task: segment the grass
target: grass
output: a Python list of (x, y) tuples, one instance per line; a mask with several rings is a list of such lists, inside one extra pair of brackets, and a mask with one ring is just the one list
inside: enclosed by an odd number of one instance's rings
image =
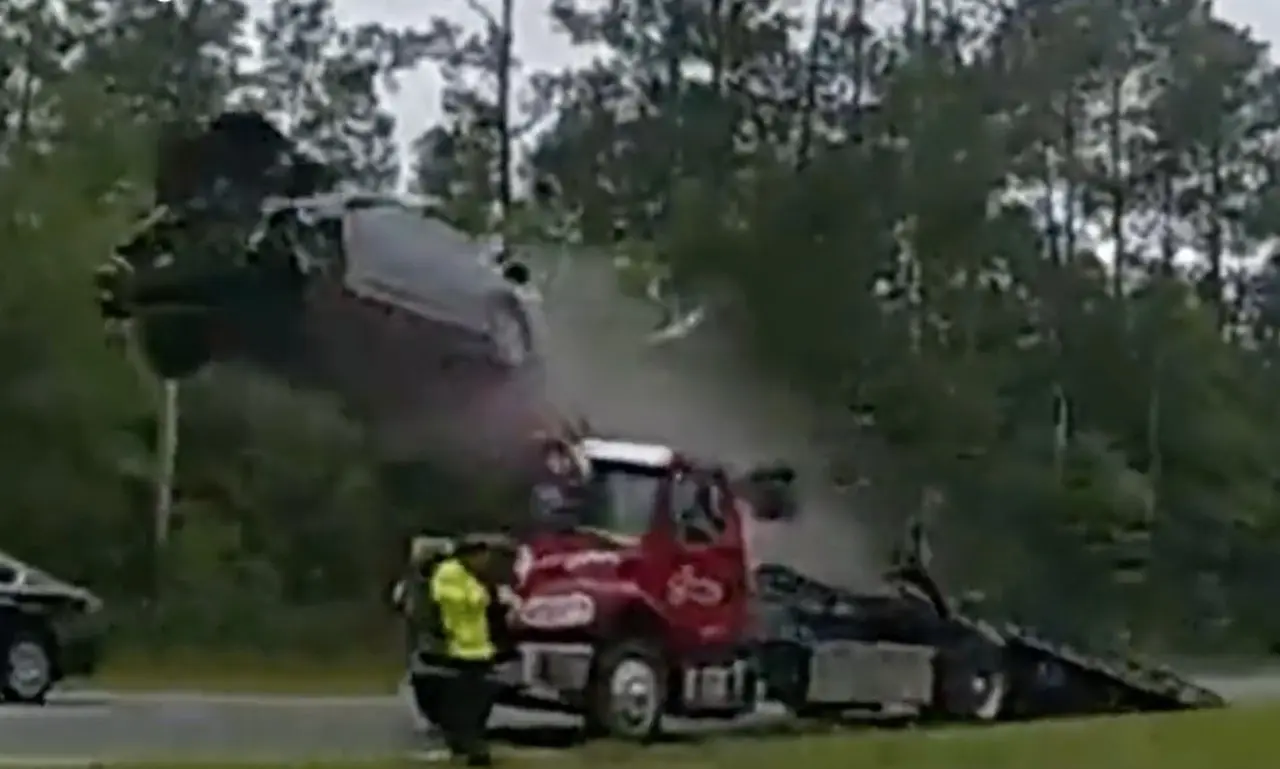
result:
[[(1274, 769), (1280, 749), (1280, 707), (1244, 708), (1202, 713), (1081, 720), (984, 728), (955, 728), (930, 731), (865, 732), (786, 738), (728, 738), (689, 745), (662, 746), (645, 749), (613, 744), (600, 744), (546, 758), (522, 757), (517, 753), (500, 760), (500, 765), (514, 769), (553, 765), (558, 769), (597, 769), (602, 766), (625, 765), (634, 769), (792, 769), (1102, 769)], [(127, 765), (127, 769), (404, 769), (424, 764), (401, 758), (355, 763), (203, 764), (160, 763)]]
[(403, 670), (403, 661), (393, 653), (364, 653), (330, 657), (284, 656), (245, 652), (168, 652), (159, 654), (118, 649), (107, 656), (104, 668), (95, 675), (91, 685), (96, 688), (125, 691), (170, 690), (192, 689), (212, 692), (317, 695), (356, 695), (393, 693)]

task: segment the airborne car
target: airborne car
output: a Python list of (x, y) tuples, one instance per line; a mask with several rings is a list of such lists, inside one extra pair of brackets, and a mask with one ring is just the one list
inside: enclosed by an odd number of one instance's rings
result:
[(888, 574), (882, 592), (856, 594), (814, 581), (793, 568), (772, 563), (751, 569), (744, 549), (744, 531), (754, 516), (775, 519), (787, 513), (764, 506), (790, 506), (790, 474), (775, 469), (733, 477), (717, 466), (692, 461), (666, 446), (585, 437), (571, 448), (586, 466), (585, 490), (571, 516), (552, 519), (521, 538), (514, 556), (513, 585), (521, 600), (507, 630), (518, 654), (499, 671), (505, 704), (581, 714), (592, 732), (642, 740), (657, 734), (665, 716), (731, 718), (751, 712), (763, 697), (804, 715), (873, 710), (914, 713), (931, 720), (977, 721), (1130, 710), (1167, 710), (1220, 705), (1221, 698), (1172, 674), (1126, 660), (1108, 661), (1042, 638), (1022, 627), (995, 625), (960, 613), (920, 568)]
[[(413, 445), (412, 427), (440, 422), (440, 414), (471, 422), (491, 404), (482, 401), (491, 390), (535, 377), (540, 357), (538, 302), (526, 267), (509, 254), (452, 226), (425, 200), (339, 189), (330, 170), (306, 157), (265, 119), (255, 113), (228, 113), (192, 135), (170, 141), (159, 156), (155, 207), (97, 273), (102, 315), (112, 323), (131, 321), (150, 365), (163, 377), (180, 380), (217, 361), (245, 362), (298, 386), (334, 393), (391, 448)], [(514, 406), (488, 420), (495, 430), (526, 430), (518, 397), (504, 398)]]

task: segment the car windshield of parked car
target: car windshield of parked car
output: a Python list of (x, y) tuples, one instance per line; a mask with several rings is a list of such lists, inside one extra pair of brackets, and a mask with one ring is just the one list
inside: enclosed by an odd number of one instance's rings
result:
[(64, 587), (66, 583), (4, 552), (0, 552), (0, 582), (29, 587)]

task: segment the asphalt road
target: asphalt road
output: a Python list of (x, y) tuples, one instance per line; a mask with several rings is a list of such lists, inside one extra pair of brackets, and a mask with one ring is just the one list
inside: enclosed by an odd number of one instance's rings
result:
[[(0, 766), (83, 765), (93, 762), (182, 756), (191, 760), (232, 758), (247, 761), (281, 758), (304, 760), (369, 757), (423, 750), (424, 740), (416, 731), (406, 696), (328, 697), (298, 697), (169, 692), (142, 695), (101, 692), (79, 692), (56, 698), (44, 707), (0, 707)], [(571, 744), (576, 735), (575, 719), (499, 708), (493, 719), (497, 731), (523, 750), (553, 749)], [(731, 728), (754, 728), (787, 721), (784, 712), (766, 710)], [(675, 731), (690, 731), (692, 725), (675, 723)]]
[[(404, 696), (336, 697), (332, 698), (225, 695), (191, 692), (172, 692), (141, 695), (79, 692), (60, 696), (44, 708), (0, 707), (0, 766), (80, 766), (130, 759), (165, 758), (258, 760), (283, 759), (307, 760), (369, 757), (422, 750), (422, 739), (415, 731)], [(523, 732), (524, 750), (552, 746), (571, 737), (573, 720), (500, 709), (494, 723), (501, 731)], [(1256, 675), (1207, 678), (1203, 681), (1234, 701), (1280, 698), (1280, 671)], [(749, 729), (785, 722), (785, 714), (767, 710), (733, 726), (676, 724), (678, 730)]]

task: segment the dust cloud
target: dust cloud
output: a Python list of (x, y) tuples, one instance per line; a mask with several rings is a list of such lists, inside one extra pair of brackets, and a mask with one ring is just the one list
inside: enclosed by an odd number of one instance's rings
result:
[(802, 506), (797, 520), (786, 523), (753, 522), (750, 534), (753, 559), (787, 563), (817, 578), (852, 587), (869, 587), (879, 582), (883, 559), (833, 487), (823, 481), (823, 461), (813, 445), (813, 416), (785, 386), (768, 383), (753, 375), (730, 339), (710, 327), (702, 327), (689, 337), (657, 348), (645, 341), (657, 322), (657, 310), (647, 302), (623, 295), (606, 260), (581, 259), (558, 271), (544, 288), (546, 373), (547, 396), (564, 415), (584, 417), (600, 433), (666, 442), (692, 453), (714, 457), (738, 466), (753, 462), (785, 460), (797, 467)]

